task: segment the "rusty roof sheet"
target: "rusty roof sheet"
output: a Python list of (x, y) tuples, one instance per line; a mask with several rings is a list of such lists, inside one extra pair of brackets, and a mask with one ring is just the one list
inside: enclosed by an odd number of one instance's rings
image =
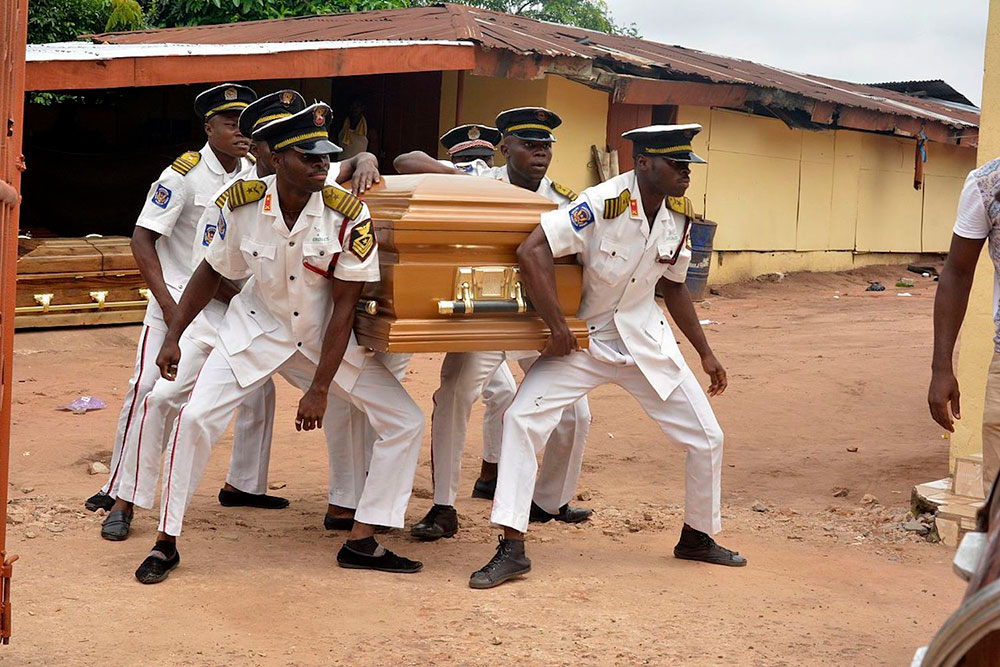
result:
[(652, 78), (734, 84), (771, 89), (815, 100), (887, 114), (907, 116), (960, 128), (978, 127), (980, 114), (883, 88), (793, 72), (748, 61), (650, 41), (550, 23), (468, 6), (445, 3), (426, 7), (290, 18), (229, 24), (90, 35), (96, 41), (117, 44), (169, 43), (208, 44), (350, 40), (470, 40), (488, 48), (502, 49), (526, 56), (568, 57), (588, 60), (611, 71)]

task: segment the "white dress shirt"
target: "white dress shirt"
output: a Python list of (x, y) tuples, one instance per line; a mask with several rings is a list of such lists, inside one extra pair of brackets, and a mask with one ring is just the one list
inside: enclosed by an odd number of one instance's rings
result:
[[(276, 371), (296, 350), (318, 365), (326, 328), (333, 311), (332, 288), (328, 275), (334, 261), (332, 276), (341, 280), (367, 282), (379, 280), (378, 251), (371, 220), (366, 204), (353, 220), (326, 206), (321, 192), (313, 193), (290, 231), (285, 223), (279, 205), (275, 175), (261, 178), (267, 188), (261, 200), (232, 209), (231, 199), (223, 206), (205, 259), (223, 276), (232, 280), (248, 279), (240, 294), (233, 298), (219, 329), (220, 348), (243, 387)], [(345, 355), (334, 379), (345, 391), (350, 391), (367, 356), (352, 332)]]

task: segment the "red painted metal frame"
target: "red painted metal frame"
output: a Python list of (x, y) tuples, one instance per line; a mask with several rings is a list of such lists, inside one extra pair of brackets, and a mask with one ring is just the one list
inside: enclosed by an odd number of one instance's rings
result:
[(14, 319), (20, 175), (24, 166), (21, 152), (24, 100), (25, 50), (27, 19), (27, 0), (0, 0), (0, 41), (4, 46), (0, 61), (0, 119), (4, 123), (0, 129), (0, 562), (0, 643), (8, 644), (11, 633), (11, 612), (10, 592), (12, 565), (18, 556), (7, 556), (6, 539), (6, 523), (9, 467)]

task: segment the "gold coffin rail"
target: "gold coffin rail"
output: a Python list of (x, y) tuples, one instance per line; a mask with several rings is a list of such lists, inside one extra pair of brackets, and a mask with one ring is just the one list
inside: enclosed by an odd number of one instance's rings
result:
[(33, 298), (38, 306), (21, 306), (15, 308), (15, 315), (67, 311), (127, 309), (145, 307), (148, 303), (152, 293), (146, 288), (142, 288), (138, 290), (142, 300), (106, 302), (108, 291), (104, 290), (88, 292), (93, 301), (86, 303), (52, 304), (54, 294), (50, 293), (35, 294)]

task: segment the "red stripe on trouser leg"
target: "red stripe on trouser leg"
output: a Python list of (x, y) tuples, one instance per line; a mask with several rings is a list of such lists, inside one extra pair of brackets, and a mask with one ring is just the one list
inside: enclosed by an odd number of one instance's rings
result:
[(167, 474), (165, 494), (163, 501), (164, 505), (162, 526), (161, 529), (165, 529), (169, 514), (169, 505), (170, 493), (174, 460), (176, 452), (177, 441), (184, 409), (186, 405), (180, 409), (177, 417), (174, 436), (171, 447), (171, 454)]
[(148, 392), (146, 396), (143, 400), (142, 417), (140, 421), (140, 429), (137, 442), (135, 474), (133, 482), (133, 488), (130, 502), (134, 503), (136, 490), (138, 486), (140, 467), (142, 443), (142, 438), (146, 417), (148, 413), (148, 401), (149, 395)]
[(113, 489), (121, 464), (122, 459), (125, 453), (124, 451), (128, 433), (130, 428), (135, 405), (138, 398), (138, 388), (144, 369), (145, 351), (149, 330), (149, 326), (144, 326), (141, 348), (139, 368), (134, 387), (132, 403), (130, 407), (125, 427), (123, 431), (121, 448), (118, 461), (113, 472), (108, 487), (110, 493)]

